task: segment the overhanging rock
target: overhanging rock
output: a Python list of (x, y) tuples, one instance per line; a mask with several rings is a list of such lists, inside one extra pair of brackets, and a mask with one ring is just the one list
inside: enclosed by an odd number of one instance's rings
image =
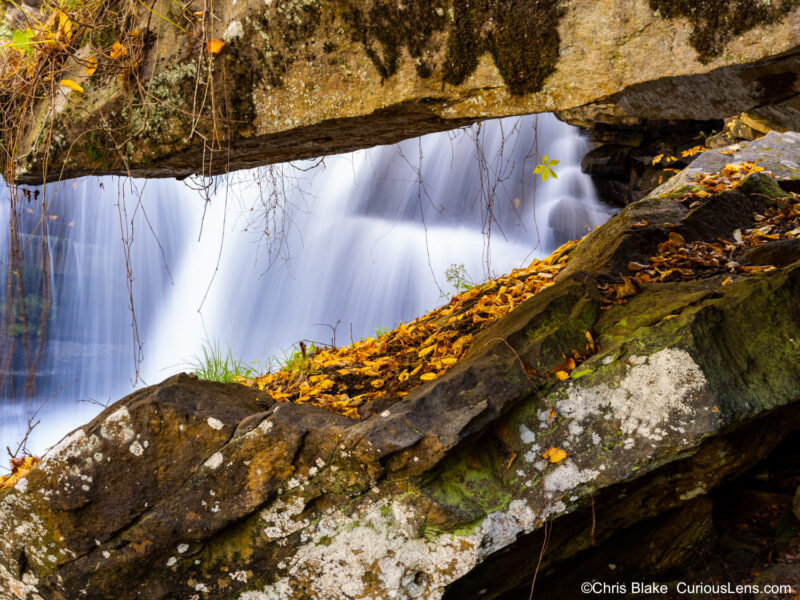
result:
[[(453, 0), (390, 2), (383, 0), (279, 0), (267, 3), (223, 0), (213, 3), (213, 15), (202, 12), (202, 6), (187, 5), (186, 14), (174, 15), (175, 3), (156, 0), (147, 11), (143, 4), (123, 35), (100, 24), (93, 39), (143, 44), (133, 72), (122, 73), (106, 52), (95, 75), (86, 74), (86, 59), (99, 48), (83, 47), (67, 63), (65, 76), (86, 88), (84, 94), (59, 87), (55, 103), (41, 102), (24, 124), (25, 136), (19, 151), (16, 181), (25, 183), (90, 174), (125, 174), (148, 177), (184, 177), (195, 173), (212, 174), (265, 164), (342, 152), (456, 127), (487, 118), (560, 110), (572, 122), (602, 118), (604, 111), (619, 119), (717, 119), (749, 109), (789, 102), (798, 95), (800, 8), (797, 0), (699, 3), (688, 10), (687, 3), (668, 0)], [(214, 38), (227, 44), (212, 56), (200, 40)]]

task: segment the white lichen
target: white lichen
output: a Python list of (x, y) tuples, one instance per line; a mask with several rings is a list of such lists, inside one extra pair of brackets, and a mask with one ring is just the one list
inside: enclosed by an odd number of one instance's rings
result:
[(666, 436), (668, 423), (677, 417), (689, 418), (692, 414), (692, 399), (707, 390), (707, 382), (703, 373), (688, 353), (683, 349), (667, 348), (648, 357), (629, 357), (630, 369), (617, 385), (600, 384), (590, 387), (570, 386), (567, 391), (567, 398), (557, 403), (557, 410), (563, 416), (583, 425), (588, 420), (602, 415), (616, 421), (624, 435), (640, 437), (652, 441), (662, 440)]
[(594, 479), (600, 474), (599, 471), (592, 469), (585, 469), (581, 470), (571, 459), (567, 459), (552, 471), (545, 476), (544, 483), (545, 490), (549, 492), (563, 492), (569, 490)]
[(217, 452), (213, 454), (205, 461), (204, 466), (208, 468), (213, 470), (218, 468), (222, 465), (224, 458), (221, 452)]

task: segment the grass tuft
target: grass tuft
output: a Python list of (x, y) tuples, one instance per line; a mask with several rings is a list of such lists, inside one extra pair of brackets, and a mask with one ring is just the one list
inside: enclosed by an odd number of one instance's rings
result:
[(222, 351), (219, 342), (215, 341), (203, 343), (202, 356), (196, 354), (192, 367), (192, 371), (199, 379), (224, 383), (236, 382), (243, 378), (251, 378), (259, 375), (254, 365), (245, 363), (240, 359), (234, 357), (228, 345), (226, 353)]

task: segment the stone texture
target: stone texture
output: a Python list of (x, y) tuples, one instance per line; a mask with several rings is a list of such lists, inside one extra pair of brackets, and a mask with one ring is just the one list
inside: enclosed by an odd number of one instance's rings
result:
[[(464, 125), (481, 119), (538, 112), (560, 111), (566, 120), (595, 122), (607, 113), (616, 122), (643, 119), (717, 119), (759, 106), (782, 105), (776, 111), (795, 114), (800, 12), (796, 0), (745, 0), (732, 6), (707, 1), (688, 13), (680, 0), (543, 0), (533, 3), (510, 0), (413, 0), (400, 4), (377, 0), (289, 0), (266, 3), (222, 0), (214, 2), (209, 35), (227, 42), (222, 51), (210, 58), (202, 45), (154, 14), (169, 15), (175, 4), (156, 0), (151, 14), (141, 5), (135, 27), (144, 32), (145, 49), (137, 75), (141, 87), (111, 75), (88, 77), (77, 61), (68, 61), (66, 74), (86, 88), (86, 95), (61, 89), (53, 108), (53, 135), (42, 136), (48, 111), (44, 104), (33, 114), (19, 158), (16, 179), (23, 183), (90, 174), (113, 173), (152, 177), (183, 177), (195, 173), (213, 174), (241, 168), (346, 151)], [(47, 174), (41, 171), (47, 156)]]

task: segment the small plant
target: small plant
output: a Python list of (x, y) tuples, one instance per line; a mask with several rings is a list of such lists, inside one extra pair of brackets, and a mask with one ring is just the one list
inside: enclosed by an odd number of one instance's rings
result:
[(218, 341), (204, 343), (202, 349), (202, 356), (195, 356), (195, 360), (192, 366), (192, 371), (199, 379), (224, 383), (234, 382), (241, 378), (252, 378), (259, 375), (253, 365), (247, 364), (240, 359), (234, 357), (229, 345), (225, 354), (221, 349)]
[(452, 264), (445, 270), (445, 277), (447, 280), (456, 291), (456, 293), (464, 292), (474, 288), (476, 284), (469, 276), (465, 268), (464, 264)]
[(317, 352), (317, 347), (313, 341), (307, 348), (304, 342), (300, 342), (299, 347), (293, 348), (282, 357), (276, 357), (275, 359), (281, 371), (309, 373), (313, 372), (312, 358)]
[(557, 179), (557, 175), (553, 167), (557, 166), (560, 162), (559, 160), (550, 160), (549, 155), (545, 155), (542, 160), (541, 164), (536, 167), (534, 171), (534, 175), (540, 175), (543, 181), (547, 181), (550, 177)]
[(391, 330), (387, 327), (383, 327), (379, 325), (376, 328), (374, 336), (376, 340), (382, 337), (386, 334)]

